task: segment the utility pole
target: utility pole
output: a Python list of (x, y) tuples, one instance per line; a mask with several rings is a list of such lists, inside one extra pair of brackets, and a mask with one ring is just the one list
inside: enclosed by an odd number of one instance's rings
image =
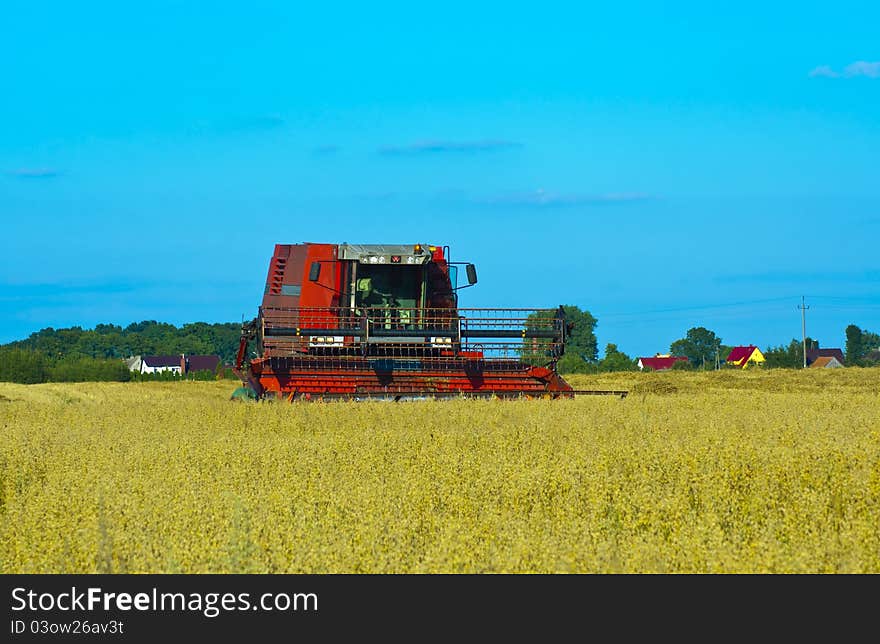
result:
[(802, 318), (802, 331), (803, 353), (803, 368), (807, 368), (806, 350), (807, 352), (806, 345), (805, 320), (805, 311), (811, 307), (805, 305), (805, 299), (802, 295), (802, 303), (797, 307), (801, 310)]

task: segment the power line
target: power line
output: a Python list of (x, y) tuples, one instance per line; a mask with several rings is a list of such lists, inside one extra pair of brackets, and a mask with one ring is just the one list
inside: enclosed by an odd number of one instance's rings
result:
[(634, 312), (603, 314), (603, 318), (637, 316), (662, 313), (684, 312), (745, 306), (757, 304), (780, 302), (793, 300), (793, 296), (786, 296), (788, 297), (771, 298), (759, 300), (744, 301), (720, 304), (692, 306), (649, 310)]
[(827, 299), (859, 302), (876, 303), (880, 303), (880, 296), (875, 295), (871, 296), (842, 296), (838, 295), (834, 296), (828, 295), (811, 295), (811, 299)]
[[(644, 310), (635, 312), (605, 313), (597, 313), (603, 320), (629, 317), (638, 318), (643, 321), (643, 315), (661, 315), (671, 313), (684, 313), (700, 311), (736, 308), (742, 309), (738, 312), (734, 311), (727, 312), (723, 315), (733, 315), (744, 312), (743, 310), (757, 305), (764, 304), (780, 303), (793, 300), (795, 296), (735, 302), (723, 304), (701, 305), (671, 308)], [(874, 298), (856, 298), (829, 296), (810, 296), (814, 299), (831, 299), (838, 300), (842, 304), (835, 304), (831, 303), (823, 305), (822, 309), (853, 310), (868, 310), (880, 308), (880, 303)], [(768, 307), (752, 308), (753, 311), (766, 310)], [(848, 305), (844, 302), (853, 302)], [(780, 311), (785, 309), (780, 307)]]
[(805, 298), (806, 297), (802, 296), (802, 303), (797, 307), (801, 310), (802, 322), (803, 353), (803, 368), (807, 368), (806, 350), (807, 352), (806, 345), (805, 318), (805, 311), (811, 307), (805, 305)]

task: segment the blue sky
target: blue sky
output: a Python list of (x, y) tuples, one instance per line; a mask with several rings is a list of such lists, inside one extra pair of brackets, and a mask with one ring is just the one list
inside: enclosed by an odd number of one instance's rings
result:
[(481, 283), (461, 293), (462, 306), (545, 307), (574, 303), (597, 316), (600, 348), (610, 341), (632, 355), (654, 355), (697, 324), (711, 328), (728, 344), (778, 345), (800, 336), (800, 296), (807, 297), (807, 332), (826, 346), (842, 346), (847, 323), (880, 331), (880, 37), (880, 5), (873, 3), (677, 3), (670, 10), (655, 3), (366, 3), (183, 3), (11, 3), (0, 7), (0, 343), (24, 337), (40, 328), (153, 319), (171, 322), (236, 321), (256, 314), (273, 244), (302, 242), (449, 243), (454, 259), (475, 262)]

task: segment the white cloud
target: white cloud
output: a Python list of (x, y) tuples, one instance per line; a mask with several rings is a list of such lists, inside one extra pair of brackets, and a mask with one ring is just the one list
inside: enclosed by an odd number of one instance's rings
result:
[(385, 155), (449, 153), (447, 152), (483, 152), (518, 147), (522, 144), (516, 142), (505, 140), (486, 139), (473, 141), (456, 141), (428, 140), (402, 145), (386, 145), (379, 148), (379, 153)]
[(834, 71), (830, 66), (826, 65), (822, 65), (813, 69), (809, 73), (809, 77), (821, 77), (836, 78), (840, 76), (839, 73)]
[(5, 172), (10, 176), (28, 179), (48, 179), (57, 177), (60, 174), (58, 170), (50, 168), (18, 168)]
[(857, 61), (847, 66), (844, 70), (844, 76), (846, 77), (865, 76), (871, 78), (880, 78), (880, 61), (875, 62)]
[(809, 77), (842, 78), (851, 78), (863, 76), (869, 78), (880, 78), (880, 62), (856, 61), (846, 66), (842, 72), (838, 72), (828, 65), (822, 65), (812, 69), (809, 73)]
[(650, 195), (639, 193), (566, 194), (549, 192), (542, 189), (529, 192), (502, 194), (479, 200), (479, 203), (494, 205), (507, 205), (544, 207), (606, 204), (650, 200)]
[(341, 149), (338, 145), (332, 144), (323, 144), (325, 145), (320, 145), (312, 149), (312, 156), (317, 157), (328, 157), (336, 155)]

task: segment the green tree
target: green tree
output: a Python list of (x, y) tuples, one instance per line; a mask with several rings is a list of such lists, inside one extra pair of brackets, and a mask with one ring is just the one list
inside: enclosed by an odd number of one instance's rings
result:
[[(803, 340), (792, 339), (788, 345), (780, 345), (777, 347), (769, 347), (763, 352), (766, 361), (765, 366), (771, 368), (803, 368), (804, 348)], [(807, 336), (806, 345), (808, 350), (819, 348), (819, 342)]]
[(18, 348), (0, 348), (0, 381), (27, 384), (44, 383), (48, 377), (47, 359), (42, 353)]
[(154, 321), (143, 321), (123, 327), (110, 324), (99, 324), (93, 329), (87, 330), (77, 327), (62, 329), (47, 328), (30, 335), (27, 339), (11, 343), (7, 346), (40, 352), (52, 361), (67, 357), (85, 357), (103, 359), (117, 359), (137, 354), (219, 354), (224, 361), (231, 362), (234, 358), (240, 336), (240, 323), (220, 323), (210, 324), (202, 322), (186, 324), (179, 328), (173, 325)]
[(866, 364), (865, 359), (871, 352), (880, 349), (880, 335), (861, 328), (854, 324), (850, 324), (845, 330), (846, 339), (845, 352), (846, 362), (848, 366), (857, 366)]
[(845, 356), (848, 365), (855, 366), (861, 359), (863, 354), (862, 331), (859, 327), (854, 324), (849, 324), (845, 330), (846, 341), (845, 348)]
[(619, 350), (616, 344), (608, 343), (605, 349), (605, 355), (599, 363), (599, 370), (604, 372), (625, 371), (633, 371), (637, 369), (636, 362), (634, 359)]
[(566, 344), (564, 353), (558, 363), (559, 371), (565, 373), (586, 373), (592, 371), (597, 358), (598, 348), (595, 332), (597, 321), (589, 312), (572, 305), (563, 305), (566, 323), (572, 325)]
[(728, 348), (721, 345), (721, 339), (712, 331), (704, 327), (692, 327), (687, 332), (685, 338), (674, 341), (670, 346), (670, 354), (677, 356), (686, 356), (693, 367), (698, 368), (714, 368), (716, 351), (722, 363), (730, 351), (724, 352)]
[[(594, 331), (597, 321), (590, 313), (572, 305), (563, 305), (564, 320), (568, 330), (563, 354), (557, 361), (559, 372), (570, 373), (585, 373), (595, 370), (598, 350), (596, 337)], [(520, 352), (521, 360), (531, 364), (542, 364), (547, 362), (552, 354), (553, 342), (549, 339), (533, 339), (523, 343)], [(558, 315), (558, 310), (546, 310), (530, 314), (525, 322), (526, 328), (547, 328)]]
[(49, 380), (54, 382), (117, 381), (122, 382), (131, 380), (132, 373), (121, 359), (110, 359), (72, 356), (68, 356), (57, 361), (49, 367)]

